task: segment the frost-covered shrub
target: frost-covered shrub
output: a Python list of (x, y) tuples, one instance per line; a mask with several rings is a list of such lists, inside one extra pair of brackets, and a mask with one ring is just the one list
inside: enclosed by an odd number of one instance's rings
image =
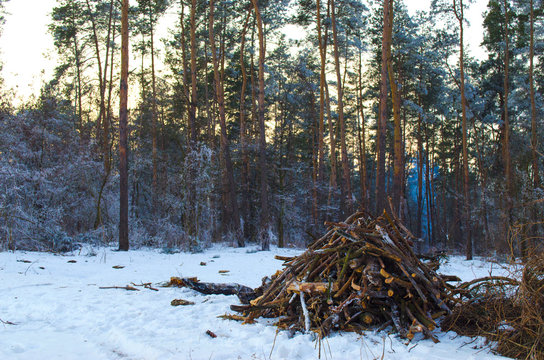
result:
[(101, 171), (99, 162), (93, 160), (89, 146), (82, 142), (73, 122), (69, 117), (58, 114), (48, 116), (42, 112), (30, 110), (15, 114), (3, 114), (0, 119), (0, 236), (3, 248), (15, 248), (62, 251), (73, 248), (73, 236), (92, 229), (97, 176)]
[(215, 165), (214, 157), (218, 155), (205, 145), (200, 145), (188, 153), (185, 159), (183, 168), (179, 175), (179, 184), (182, 195), (182, 221), (185, 232), (185, 242), (189, 244), (189, 248), (194, 251), (211, 243), (217, 222), (218, 222), (217, 216), (215, 202), (218, 201), (215, 197), (215, 179), (220, 176), (219, 172)]

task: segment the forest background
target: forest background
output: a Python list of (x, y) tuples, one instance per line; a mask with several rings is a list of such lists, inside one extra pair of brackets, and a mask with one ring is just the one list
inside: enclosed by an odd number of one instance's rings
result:
[[(301, 247), (325, 231), (324, 221), (338, 221), (360, 208), (377, 215), (385, 209), (397, 215), (420, 240), (420, 250), (441, 249), (472, 254), (522, 254), (541, 243), (542, 193), (540, 174), (542, 167), (542, 91), (544, 83), (542, 2), (530, 0), (489, 0), (484, 14), (482, 52), (473, 57), (466, 53), (466, 15), (472, 11), (468, 0), (433, 0), (427, 12), (409, 12), (403, 1), (384, 0), (202, 1), (132, 0), (130, 11), (130, 39), (131, 45), (129, 135), (129, 232), (131, 245), (198, 250), (216, 241), (242, 246), (249, 242)], [(3, 85), (0, 126), (0, 244), (3, 249), (66, 250), (85, 242), (100, 245), (116, 242), (119, 222), (118, 115), (121, 3), (111, 0), (58, 0), (51, 14), (49, 29), (57, 52), (55, 72), (45, 78), (38, 96), (16, 100), (8, 87)], [(165, 17), (175, 18), (164, 35), (157, 35)], [(285, 26), (301, 32), (296, 41), (285, 38)]]

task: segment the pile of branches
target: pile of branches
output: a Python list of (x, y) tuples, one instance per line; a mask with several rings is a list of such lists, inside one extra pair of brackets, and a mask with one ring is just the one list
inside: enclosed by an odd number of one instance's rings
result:
[(457, 277), (443, 276), (436, 273), (437, 263), (423, 263), (413, 251), (413, 235), (397, 220), (385, 213), (376, 219), (364, 212), (358, 212), (349, 217), (345, 222), (327, 223), (329, 229), (326, 235), (312, 243), (306, 252), (296, 257), (276, 257), (284, 261), (284, 269), (273, 276), (255, 291), (259, 296), (247, 305), (232, 305), (231, 309), (240, 313), (248, 323), (259, 317), (278, 318), (277, 326), (294, 331), (315, 331), (321, 338), (333, 330), (354, 331), (359, 332), (372, 328), (392, 326), (403, 337), (412, 339), (417, 332), (438, 342), (431, 332), (437, 327), (436, 319), (451, 312), (453, 301), (451, 287), (446, 281), (459, 281)]
[(530, 255), (520, 274), (512, 274), (512, 277), (494, 277), (478, 279), (459, 285), (454, 291), (455, 295), (459, 295), (458, 301), (459, 305), (454, 308), (452, 313), (442, 321), (442, 330), (452, 330), (460, 334), (470, 336), (484, 336), (495, 343), (495, 350), (502, 355), (518, 359), (544, 359), (544, 253)]

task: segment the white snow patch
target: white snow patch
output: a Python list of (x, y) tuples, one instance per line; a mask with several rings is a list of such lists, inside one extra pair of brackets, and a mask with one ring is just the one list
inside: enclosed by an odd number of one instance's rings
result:
[[(318, 358), (319, 348), (313, 335), (296, 333), (292, 338), (286, 330), (277, 332), (272, 320), (260, 319), (256, 324), (248, 325), (221, 319), (216, 317), (230, 312), (229, 305), (239, 303), (237, 297), (219, 295), (205, 296), (188, 289), (172, 288), (159, 288), (158, 292), (146, 289), (135, 292), (116, 289), (102, 290), (99, 286), (121, 286), (151, 282), (155, 285), (169, 280), (171, 276), (197, 276), (201, 281), (238, 283), (254, 287), (260, 286), (262, 277), (272, 274), (281, 267), (282, 262), (274, 259), (274, 255), (292, 256), (302, 253), (298, 250), (273, 248), (271, 252), (262, 252), (216, 247), (199, 254), (163, 254), (155, 250), (139, 250), (126, 252), (116, 252), (111, 249), (99, 249), (96, 256), (87, 256), (83, 253), (66, 256), (30, 252), (0, 253), (0, 319), (13, 322), (17, 325), (0, 325), (0, 359), (80, 359), (84, 360), (121, 359), (179, 359), (202, 360), (265, 359), (312, 360)], [(380, 359), (406, 360), (415, 359), (500, 359), (486, 348), (482, 339), (472, 339), (458, 336), (454, 333), (437, 333), (440, 343), (424, 340), (405, 345), (405, 341), (387, 333), (367, 332), (364, 336), (348, 333), (336, 333), (321, 342), (321, 359)], [(442, 269), (445, 273), (458, 275), (465, 280), (479, 276), (489, 275), (489, 264), (479, 260), (470, 263), (454, 257)], [(170, 301), (179, 298), (195, 302), (193, 306), (171, 307)], [(218, 338), (212, 338), (206, 334), (207, 329), (216, 334)], [(226, 275), (219, 274), (218, 270), (230, 270)], [(112, 269), (113, 265), (122, 265), (123, 269)], [(29, 263), (16, 261), (26, 259)]]

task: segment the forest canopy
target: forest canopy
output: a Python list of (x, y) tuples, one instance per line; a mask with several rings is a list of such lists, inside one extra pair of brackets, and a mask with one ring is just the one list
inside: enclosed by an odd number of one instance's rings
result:
[[(361, 209), (379, 216), (384, 210), (399, 218), (420, 241), (416, 246), (420, 252), (442, 249), (467, 254), (523, 254), (541, 243), (544, 192), (542, 188), (544, 59), (543, 54), (543, 3), (538, 0), (486, 0), (483, 47), (486, 56), (474, 59), (467, 50), (466, 14), (471, 11), (471, 0), (433, 0), (428, 12), (409, 13), (404, 0), (222, 0), (57, 0), (48, 26), (59, 58), (53, 77), (43, 84), (39, 96), (15, 107), (9, 89), (3, 89), (0, 107), (0, 248), (64, 251), (83, 243), (108, 244), (117, 242), (123, 201), (119, 202), (120, 186), (126, 190), (128, 238), (132, 246), (147, 246), (197, 251), (216, 242), (241, 246), (258, 242), (263, 248), (306, 245), (325, 231), (325, 221), (338, 221)], [(127, 38), (128, 113), (120, 105), (124, 28)], [(284, 36), (286, 25), (298, 30), (302, 38), (295, 41)], [(157, 36), (158, 28), (174, 15), (167, 37)]]

